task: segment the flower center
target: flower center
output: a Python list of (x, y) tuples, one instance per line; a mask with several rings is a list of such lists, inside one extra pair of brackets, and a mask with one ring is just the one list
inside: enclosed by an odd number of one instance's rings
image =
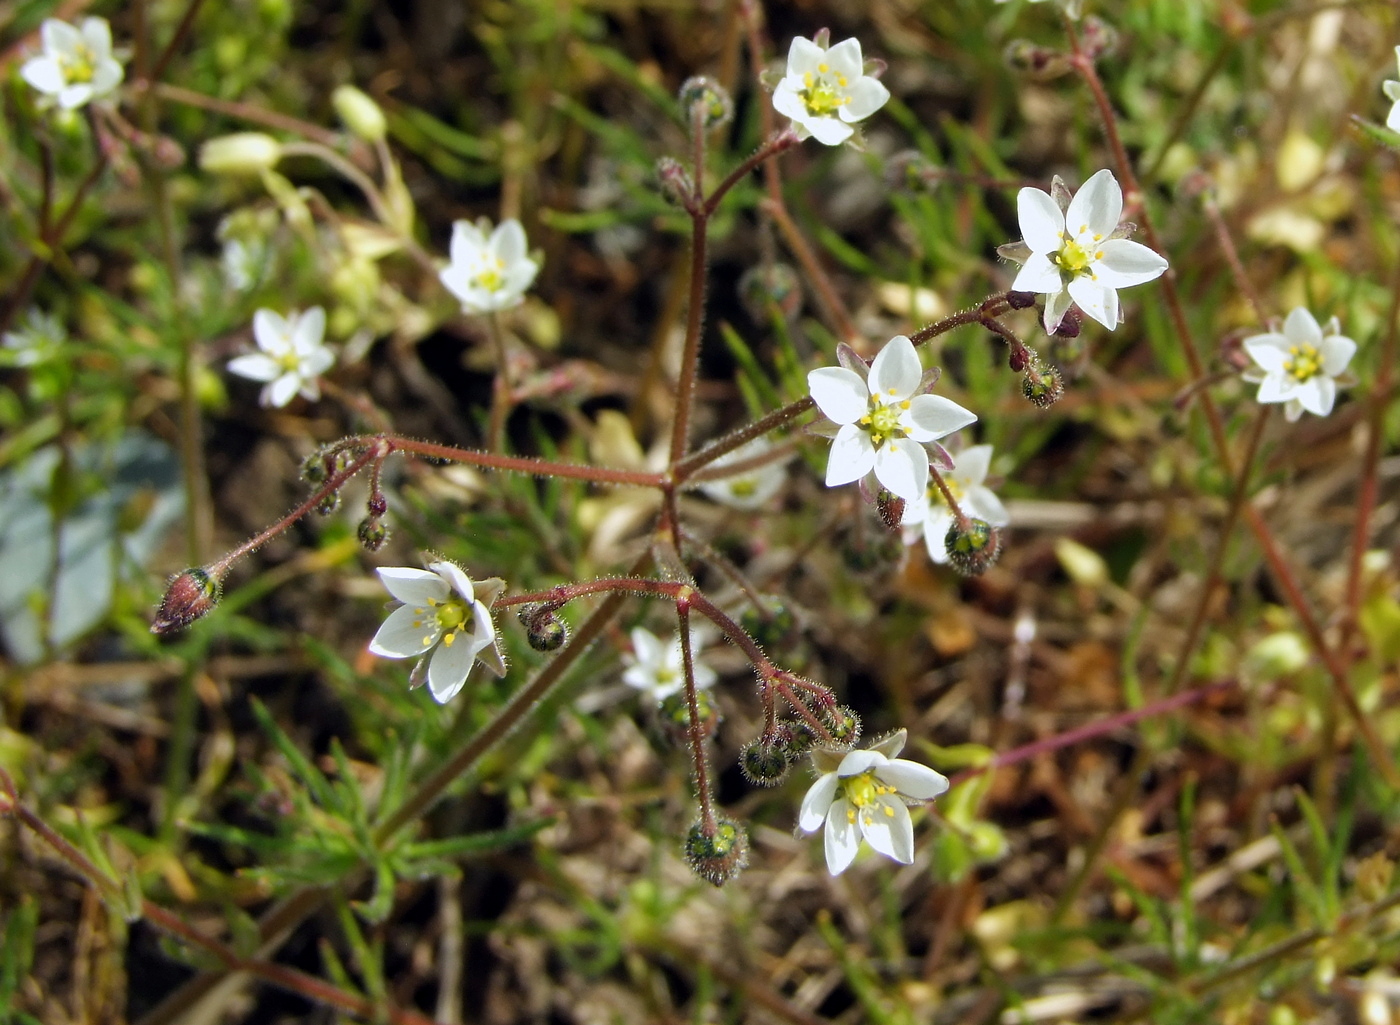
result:
[(758, 488), (755, 480), (746, 478), (742, 478), (733, 481), (730, 485), (730, 492), (736, 497), (745, 498), (753, 496)]
[(95, 56), (88, 47), (80, 45), (73, 52), (59, 55), (58, 62), (67, 81), (73, 84), (92, 82), (95, 72)]
[(1054, 259), (1062, 270), (1072, 276), (1077, 276), (1087, 270), (1093, 259), (1088, 251), (1076, 240), (1068, 240)]
[(294, 374), (300, 372), (301, 362), (300, 355), (294, 350), (290, 350), (279, 355), (276, 360), (280, 368), (285, 372)]
[(1285, 360), (1283, 366), (1285, 371), (1300, 383), (1305, 382), (1311, 378), (1322, 373), (1321, 357), (1317, 348), (1309, 344), (1289, 346), (1290, 359)]
[(871, 411), (858, 421), (870, 435), (873, 446), (878, 448), (892, 437), (904, 437), (907, 433), (900, 423), (903, 412), (909, 408), (910, 404), (908, 400), (887, 404), (877, 397), (871, 396)]
[(482, 270), (473, 279), (476, 286), (490, 292), (500, 291), (505, 286), (504, 269), (504, 263), (499, 259), (495, 259)]
[(818, 77), (809, 72), (803, 74), (804, 89), (799, 93), (810, 115), (815, 116), (832, 116), (838, 108), (849, 103), (849, 97), (841, 95), (848, 82), (844, 75), (836, 75), (834, 82), (826, 76), (830, 67), (824, 63), (818, 66)]
[[(896, 792), (896, 788), (877, 779), (873, 768), (859, 775), (840, 779), (840, 784), (851, 807), (848, 812), (848, 821), (854, 821), (858, 814), (867, 824), (871, 819), (870, 806), (879, 803), (881, 799)], [(886, 803), (882, 810), (887, 817), (893, 817), (895, 810)]]

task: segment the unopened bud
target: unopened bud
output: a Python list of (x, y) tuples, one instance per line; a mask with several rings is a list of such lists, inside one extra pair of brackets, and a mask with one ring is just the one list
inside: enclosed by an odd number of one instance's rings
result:
[(160, 637), (180, 631), (212, 610), (219, 601), (222, 592), (221, 581), (203, 568), (191, 568), (181, 573), (171, 581), (157, 610), (150, 631)]
[(1023, 394), (1033, 405), (1043, 409), (1053, 405), (1063, 395), (1064, 387), (1062, 378), (1057, 368), (1048, 364), (1035, 363), (1026, 372), (1023, 379)]
[(711, 77), (702, 75), (689, 78), (681, 86), (678, 97), (682, 113), (689, 124), (698, 115), (703, 129), (713, 129), (729, 122), (733, 118), (734, 109), (732, 100), (728, 92)]
[(300, 474), (303, 480), (314, 486), (318, 486), (324, 483), (327, 478), (327, 468), (325, 456), (320, 452), (316, 452), (305, 458), (301, 465)]
[(905, 150), (891, 157), (886, 166), (885, 177), (887, 184), (894, 190), (917, 195), (930, 193), (943, 179), (943, 170), (922, 153), (916, 150)]
[(367, 504), (367, 511), (369, 515), (377, 517), (385, 515), (388, 507), (386, 497), (380, 492), (374, 492), (369, 498)]
[(774, 737), (761, 737), (742, 747), (739, 757), (739, 766), (743, 775), (750, 783), (760, 786), (776, 786), (784, 779), (790, 768), (786, 744), (782, 744)]
[(1008, 357), (1008, 366), (1014, 372), (1020, 373), (1033, 363), (1035, 359), (1035, 353), (1017, 342), (1012, 342)]
[(350, 131), (366, 141), (377, 143), (385, 138), (387, 127), (385, 116), (378, 104), (364, 92), (351, 85), (342, 85), (332, 92), (332, 103), (341, 119)]
[(750, 268), (739, 278), (738, 291), (740, 300), (751, 319), (760, 323), (767, 323), (771, 307), (775, 306), (784, 318), (790, 320), (802, 312), (803, 294), (799, 277), (794, 269), (788, 264), (775, 262)]
[(1012, 70), (1038, 80), (1047, 80), (1064, 75), (1072, 69), (1067, 55), (1059, 51), (1027, 40), (1019, 39), (1009, 43), (1003, 52), (1003, 58), (1007, 66)]
[(823, 719), (831, 735), (831, 740), (838, 745), (845, 747), (853, 746), (859, 741), (861, 733), (861, 717), (851, 706), (839, 705), (831, 709)]
[(973, 576), (982, 574), (995, 563), (1000, 553), (1002, 537), (1001, 529), (993, 526), (984, 520), (971, 518), (962, 525), (955, 519), (945, 536), (945, 549), (952, 567), (964, 575)]
[(254, 175), (274, 168), (281, 159), (282, 149), (281, 144), (271, 136), (256, 132), (242, 132), (209, 139), (201, 147), (199, 153), (199, 166), (207, 172), (215, 174)]
[(1078, 338), (1082, 329), (1082, 316), (1077, 307), (1070, 306), (1051, 335), (1062, 338)]
[(544, 652), (556, 650), (564, 644), (568, 636), (567, 625), (558, 617), (556, 607), (545, 603), (532, 603), (524, 606), (519, 613), (519, 618), (526, 631), (528, 643), (534, 650)]
[[(661, 702), (658, 712), (662, 726), (677, 744), (687, 743), (691, 736), (691, 721), (689, 704), (685, 692), (681, 691), (668, 697)], [(699, 715), (698, 728), (700, 735), (705, 738), (713, 736), (719, 724), (720, 718), (717, 705), (714, 698), (708, 691), (700, 690), (696, 692), (696, 704)]]
[(1096, 60), (1116, 49), (1119, 42), (1119, 35), (1116, 29), (1097, 16), (1091, 16), (1085, 19), (1080, 30), (1080, 41), (1083, 52), (1092, 60)]
[(676, 205), (685, 207), (693, 200), (694, 186), (691, 176), (676, 159), (668, 157), (662, 157), (656, 162), (655, 171), (661, 192), (668, 201)]
[(363, 547), (370, 552), (376, 552), (384, 545), (389, 536), (389, 530), (377, 516), (368, 516), (359, 523), (358, 530), (358, 538)]
[(683, 849), (685, 859), (695, 873), (715, 886), (721, 886), (737, 876), (746, 865), (748, 854), (748, 837), (742, 826), (727, 817), (720, 817), (712, 829), (707, 829), (703, 823), (696, 823), (688, 832)]
[(1025, 309), (1034, 305), (1036, 300), (1036, 293), (1024, 291), (1013, 291), (1006, 292), (1006, 298), (1009, 306), (1013, 309)]
[(315, 511), (318, 515), (327, 516), (333, 513), (338, 508), (340, 501), (340, 496), (338, 492), (332, 492), (320, 500), (320, 501), (315, 507)]
[(787, 605), (774, 601), (768, 601), (768, 616), (753, 607), (746, 608), (740, 618), (740, 625), (760, 646), (766, 648), (783, 644), (790, 640), (796, 627), (796, 621), (791, 610)]
[(900, 529), (906, 505), (905, 499), (890, 492), (882, 487), (878, 494), (876, 504), (879, 515), (884, 525), (891, 531), (896, 531)]

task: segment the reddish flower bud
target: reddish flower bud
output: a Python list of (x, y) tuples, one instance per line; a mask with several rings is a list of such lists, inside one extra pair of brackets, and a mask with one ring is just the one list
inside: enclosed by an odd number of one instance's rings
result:
[(222, 592), (221, 581), (202, 568), (191, 568), (180, 574), (172, 580), (156, 612), (151, 631), (159, 636), (164, 636), (180, 631), (212, 610), (219, 600)]

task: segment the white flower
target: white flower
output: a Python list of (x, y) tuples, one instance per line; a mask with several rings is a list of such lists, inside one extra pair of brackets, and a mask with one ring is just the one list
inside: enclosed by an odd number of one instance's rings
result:
[(1167, 261), (1151, 249), (1123, 237), (1118, 223), (1122, 209), (1122, 191), (1112, 173), (1106, 168), (1093, 175), (1064, 207), (1068, 192), (1057, 177), (1052, 186), (1055, 195), (1028, 186), (1018, 193), (1018, 215), (1024, 243), (1001, 248), (1002, 254), (1023, 263), (1011, 289), (1045, 295), (1044, 326), (1053, 334), (1072, 301), (1111, 331), (1120, 321), (1117, 289), (1154, 280), (1167, 270)]
[(53, 18), (44, 21), (41, 30), (43, 53), (28, 60), (21, 69), (23, 79), (49, 99), (55, 100), (63, 110), (72, 110), (112, 92), (124, 78), (123, 66), (113, 57), (110, 24), (101, 17), (88, 17), (78, 27)]
[(1246, 338), (1242, 345), (1258, 366), (1246, 371), (1244, 379), (1260, 384), (1256, 399), (1262, 403), (1285, 403), (1286, 419), (1296, 421), (1304, 410), (1323, 417), (1330, 413), (1335, 401), (1338, 377), (1343, 375), (1357, 348), (1353, 340), (1340, 334), (1339, 321), (1332, 317), (1324, 332), (1308, 309), (1298, 307), (1288, 314), (1281, 333), (1271, 332)]
[[(1392, 131), (1400, 132), (1400, 81), (1392, 80), (1384, 80), (1382, 88), (1386, 97), (1392, 101), (1392, 106), (1386, 121), (1386, 127)], [(1396, 46), (1395, 51), (1398, 66), (1400, 64), (1400, 46)]]
[(462, 304), (465, 313), (476, 314), (505, 309), (517, 304), (538, 273), (539, 265), (528, 256), (526, 235), (517, 219), (506, 220), (488, 234), (490, 222), (483, 218), (476, 225), (466, 221), (455, 221), (450, 248), (450, 263), (439, 275), (443, 284)]
[(319, 305), (300, 314), (293, 312), (285, 318), (269, 309), (260, 309), (255, 312), (253, 322), (254, 337), (261, 352), (240, 356), (230, 361), (227, 368), (231, 373), (257, 381), (267, 382), (259, 398), (262, 405), (284, 407), (298, 392), (309, 401), (319, 398), (318, 376), (330, 368), (335, 360), (334, 353), (322, 343), (326, 316)]
[(854, 131), (851, 125), (871, 115), (886, 103), (890, 93), (877, 79), (865, 73), (860, 44), (854, 37), (827, 49), (822, 43), (800, 37), (794, 39), (790, 47), (785, 76), (774, 89), (773, 104), (777, 112), (791, 118), (798, 137), (804, 139), (810, 136), (827, 145), (838, 145), (851, 137)]
[[(413, 568), (381, 568), (376, 571), (393, 597), (402, 603), (392, 611), (368, 646), (371, 653), (388, 658), (408, 658), (433, 653), (427, 661), (427, 683), (434, 699), (443, 704), (460, 692), (477, 660), (498, 676), (504, 675), (505, 669), (489, 607), (505, 584), (494, 578), (474, 584), (463, 570), (451, 562), (437, 561), (429, 563), (427, 571)], [(418, 678), (422, 661), (412, 674)]]
[(845, 366), (818, 368), (807, 375), (812, 397), (824, 415), (839, 426), (830, 451), (826, 476), (827, 486), (836, 486), (861, 479), (871, 472), (883, 487), (909, 502), (923, 496), (929, 480), (929, 456), (922, 443), (932, 442), (976, 421), (976, 415), (946, 398), (922, 393), (923, 369), (911, 341), (902, 335), (893, 337), (868, 367), (849, 350), (837, 350)]
[(875, 850), (905, 865), (913, 861), (913, 826), (906, 804), (918, 804), (946, 792), (950, 783), (941, 773), (912, 761), (895, 758), (905, 744), (907, 733), (902, 729), (867, 748), (844, 753), (816, 750), (811, 757), (821, 774), (804, 797), (799, 814), (798, 826), (804, 833), (813, 833), (825, 823), (825, 852), (829, 873), (837, 876), (853, 862), (863, 837)]
[[(1007, 510), (994, 493), (983, 484), (989, 469), (993, 449), (992, 445), (976, 445), (955, 454), (955, 464), (952, 470), (942, 473), (944, 482), (965, 515), (985, 521), (993, 526), (1005, 526), (1010, 522)], [(942, 564), (949, 561), (945, 543), (946, 535), (956, 519), (936, 484), (931, 481), (923, 498), (906, 503), (903, 521), (906, 544), (913, 544), (922, 534), (932, 561)]]
[(63, 324), (56, 317), (32, 308), (26, 314), (23, 325), (17, 330), (4, 333), (3, 338), (3, 349), (0, 353), (0, 364), (18, 367), (32, 367), (46, 362), (55, 357), (67, 337)]
[[(786, 479), (785, 459), (780, 458), (737, 472), (732, 475), (703, 481), (699, 486), (704, 493), (716, 502), (741, 510), (753, 510), (762, 506), (781, 489)], [(773, 444), (765, 438), (757, 438), (716, 459), (709, 468), (717, 469), (731, 464), (744, 463), (759, 459), (772, 450)]]
[[(637, 627), (630, 632), (634, 653), (624, 657), (629, 667), (623, 672), (623, 681), (634, 688), (649, 694), (659, 703), (684, 688), (684, 672), (681, 642), (678, 634), (666, 644), (645, 628)], [(693, 656), (693, 675), (696, 688), (702, 690), (711, 687), (717, 680), (715, 672)]]

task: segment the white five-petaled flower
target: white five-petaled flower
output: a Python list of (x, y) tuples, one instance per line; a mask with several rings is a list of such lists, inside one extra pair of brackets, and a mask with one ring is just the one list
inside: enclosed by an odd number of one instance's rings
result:
[(1123, 192), (1110, 170), (1104, 169), (1091, 176), (1072, 199), (1057, 176), (1052, 186), (1053, 194), (1029, 186), (1018, 193), (1018, 215), (1024, 242), (1001, 248), (1002, 254), (1023, 263), (1011, 289), (1045, 295), (1044, 324), (1047, 332), (1054, 333), (1072, 301), (1089, 316), (1111, 330), (1121, 321), (1117, 289), (1154, 280), (1167, 270), (1168, 262), (1151, 249), (1122, 236), (1132, 228), (1119, 226)]
[(798, 37), (791, 43), (785, 75), (774, 90), (773, 103), (777, 112), (792, 119), (798, 138), (814, 137), (825, 145), (837, 145), (849, 139), (855, 131), (851, 125), (871, 115), (888, 101), (890, 93), (875, 77), (866, 74), (859, 40), (851, 38), (828, 48), (820, 42)]
[(261, 405), (283, 407), (298, 393), (308, 400), (317, 400), (320, 394), (318, 377), (333, 365), (336, 355), (324, 345), (325, 313), (319, 305), (302, 313), (293, 312), (284, 317), (268, 309), (259, 309), (254, 314), (253, 333), (260, 352), (237, 357), (229, 362), (228, 369), (233, 374), (266, 383), (260, 395)]
[[(786, 478), (785, 457), (778, 457), (722, 477), (704, 480), (699, 489), (716, 502), (741, 510), (753, 510), (761, 507), (780, 490)], [(708, 468), (716, 471), (725, 466), (760, 460), (774, 449), (772, 443), (764, 438), (757, 438), (716, 459)]]
[(476, 224), (466, 221), (454, 221), (449, 265), (440, 272), (440, 281), (461, 303), (465, 313), (476, 314), (505, 309), (517, 305), (538, 274), (539, 264), (528, 256), (525, 232), (517, 219), (508, 219), (491, 231), (489, 221), (483, 218)]
[[(1400, 81), (1394, 80), (1384, 80), (1382, 88), (1386, 97), (1393, 102), (1386, 121), (1386, 127), (1392, 131), (1400, 132)], [(1400, 46), (1395, 46), (1397, 65), (1400, 65)]]
[[(634, 653), (623, 657), (628, 666), (623, 673), (623, 681), (660, 702), (682, 690), (684, 686), (683, 653), (679, 634), (666, 643), (644, 628), (635, 627), (630, 633)], [(695, 635), (692, 631), (693, 676), (696, 688), (702, 690), (713, 686), (717, 678), (716, 673), (694, 654)]]
[(844, 345), (838, 352), (844, 366), (816, 368), (807, 376), (811, 395), (821, 412), (838, 427), (829, 455), (825, 484), (836, 486), (861, 479), (871, 472), (882, 486), (909, 502), (924, 496), (929, 480), (929, 452), (922, 447), (976, 421), (976, 415), (944, 397), (924, 394), (922, 364), (909, 338), (902, 335), (893, 337), (869, 366)]
[(902, 729), (866, 748), (843, 753), (816, 749), (811, 755), (820, 775), (804, 797), (799, 814), (799, 828), (806, 833), (816, 832), (825, 822), (825, 854), (830, 874), (839, 875), (854, 861), (862, 838), (879, 852), (905, 865), (913, 862), (913, 827), (907, 804), (919, 804), (946, 792), (950, 782), (941, 773), (915, 762), (894, 757), (903, 749), (907, 734)]
[(25, 81), (64, 110), (72, 110), (112, 92), (124, 78), (123, 66), (113, 57), (110, 24), (101, 17), (87, 17), (79, 27), (56, 19), (45, 20), (41, 28), (43, 53), (26, 61), (20, 72)]
[(1285, 416), (1290, 421), (1296, 421), (1304, 410), (1323, 417), (1330, 413), (1335, 401), (1338, 377), (1343, 376), (1358, 346), (1353, 340), (1340, 334), (1339, 321), (1334, 316), (1323, 329), (1307, 309), (1299, 306), (1289, 313), (1283, 324), (1282, 333), (1273, 332), (1252, 336), (1243, 340), (1243, 347), (1258, 366), (1245, 371), (1245, 380), (1260, 384), (1256, 399), (1262, 403), (1285, 403)]
[(32, 367), (47, 362), (58, 354), (67, 338), (67, 334), (62, 322), (56, 317), (32, 307), (27, 313), (22, 326), (17, 330), (5, 333), (0, 341), (0, 365), (9, 365), (17, 367)]
[[(371, 653), (388, 658), (410, 658), (433, 652), (427, 660), (427, 681), (431, 694), (438, 703), (446, 703), (462, 689), (476, 661), (482, 662), (494, 675), (503, 676), (506, 670), (489, 607), (505, 584), (496, 578), (474, 583), (461, 568), (447, 561), (429, 562), (427, 570), (395, 567), (378, 569), (378, 573), (388, 592), (401, 604), (392, 611), (368, 646)], [(412, 675), (418, 680), (422, 661)]]
[[(976, 445), (954, 454), (954, 468), (942, 474), (944, 483), (965, 515), (983, 520), (993, 526), (1006, 526), (1009, 522), (1009, 516), (1004, 505), (984, 483), (990, 466), (993, 445)], [(922, 534), (932, 561), (942, 564), (949, 562), (946, 547), (946, 535), (956, 519), (936, 484), (931, 482), (923, 498), (907, 503), (902, 521), (906, 544), (913, 544)]]

